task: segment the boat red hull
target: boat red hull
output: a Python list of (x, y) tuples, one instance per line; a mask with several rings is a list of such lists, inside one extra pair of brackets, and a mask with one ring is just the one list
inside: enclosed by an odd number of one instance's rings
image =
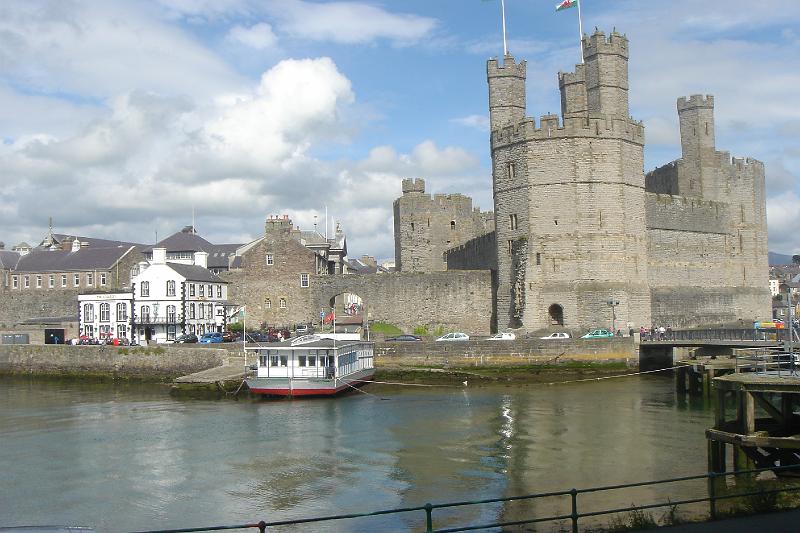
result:
[(301, 387), (293, 388), (266, 386), (253, 386), (248, 383), (249, 390), (254, 394), (274, 396), (292, 397), (309, 396), (332, 396), (353, 388), (363, 385), (367, 381), (372, 379), (374, 372), (373, 372), (350, 381), (342, 382), (336, 387), (311, 387), (307, 388)]

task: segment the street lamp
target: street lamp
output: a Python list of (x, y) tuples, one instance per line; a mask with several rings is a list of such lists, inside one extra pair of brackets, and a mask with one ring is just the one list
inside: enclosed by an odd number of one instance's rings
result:
[(607, 300), (607, 304), (611, 307), (612, 311), (612, 333), (614, 334), (616, 333), (616, 329), (615, 325), (616, 317), (615, 308), (620, 304), (619, 300), (617, 300), (613, 298)]

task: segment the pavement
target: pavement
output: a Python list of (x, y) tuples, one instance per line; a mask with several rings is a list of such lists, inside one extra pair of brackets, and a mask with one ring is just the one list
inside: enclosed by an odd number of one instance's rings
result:
[[(669, 533), (695, 533), (699, 532), (708, 533), (790, 533), (800, 532), (800, 509), (780, 512), (725, 519), (709, 522), (695, 523), (657, 528), (657, 530)], [(650, 529), (645, 531), (654, 531)]]

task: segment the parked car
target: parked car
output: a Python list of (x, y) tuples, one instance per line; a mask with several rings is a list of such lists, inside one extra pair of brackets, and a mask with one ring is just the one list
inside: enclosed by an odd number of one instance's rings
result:
[(249, 342), (263, 343), (267, 342), (271, 342), (271, 338), (268, 334), (261, 332), (248, 332), (246, 335), (246, 341)]
[(412, 341), (421, 341), (422, 339), (420, 336), (408, 334), (402, 334), (404, 335), (399, 335), (392, 337), (386, 338), (384, 342), (391, 342)]
[(268, 342), (278, 342), (286, 340), (291, 337), (291, 333), (288, 329), (282, 328), (270, 328), (267, 333)]
[(233, 332), (229, 331), (223, 331), (222, 336), (223, 342), (232, 342), (235, 340), (236, 336)]
[(459, 332), (451, 332), (453, 333), (448, 333), (436, 339), (436, 341), (467, 341), (471, 338), (467, 334)]
[(310, 334), (312, 334), (314, 329), (307, 324), (297, 324), (295, 328), (295, 334), (298, 336)]
[(223, 341), (222, 333), (216, 332), (206, 333), (201, 336), (199, 340), (199, 343), (207, 344), (212, 343), (222, 343)]
[(570, 338), (570, 334), (566, 332), (554, 332), (549, 335), (541, 337), (539, 338), (542, 340), (559, 340), (568, 339)]
[(597, 338), (609, 338), (614, 337), (614, 334), (610, 331), (606, 329), (593, 329), (586, 334), (581, 337), (586, 339)]
[(491, 336), (486, 340), (514, 340), (516, 339), (516, 335), (512, 332), (500, 332), (496, 334)]
[(175, 339), (175, 343), (197, 343), (198, 341), (198, 337), (194, 334), (185, 334), (179, 336)]

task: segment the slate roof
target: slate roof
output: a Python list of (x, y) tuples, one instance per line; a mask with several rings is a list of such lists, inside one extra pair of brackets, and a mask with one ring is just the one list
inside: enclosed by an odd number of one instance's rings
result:
[(188, 231), (184, 229), (160, 241), (154, 245), (144, 247), (141, 253), (152, 253), (153, 248), (165, 248), (167, 253), (182, 252), (195, 252), (202, 251), (208, 253), (207, 264), (207, 268), (223, 268), (227, 269), (229, 265), (229, 257), (234, 256), (241, 244), (213, 244), (195, 233)]
[(21, 256), (18, 252), (2, 250), (0, 250), (0, 268), (7, 269), (14, 269), (16, 266)]
[(371, 274), (379, 272), (382, 273), (387, 273), (391, 271), (379, 265), (377, 267), (372, 265), (367, 264), (357, 259), (349, 259), (345, 261), (349, 273), (360, 274)]
[(20, 257), (15, 269), (16, 272), (63, 272), (67, 271), (106, 270), (112, 267), (134, 247), (130, 246), (119, 246), (100, 248), (86, 247), (74, 252), (70, 251), (34, 249), (29, 253)]
[(214, 274), (207, 269), (197, 265), (188, 265), (180, 263), (167, 262), (166, 264), (176, 272), (185, 278), (190, 281), (195, 281), (221, 283), (227, 283), (215, 274)]
[(88, 243), (89, 247), (105, 248), (110, 247), (124, 246), (128, 247), (133, 246), (140, 248), (144, 246), (143, 244), (123, 241), (104, 239), (90, 237), (78, 236), (63, 234), (53, 234), (54, 239), (59, 243), (63, 242), (67, 238), (72, 238), (76, 239), (82, 243)]

